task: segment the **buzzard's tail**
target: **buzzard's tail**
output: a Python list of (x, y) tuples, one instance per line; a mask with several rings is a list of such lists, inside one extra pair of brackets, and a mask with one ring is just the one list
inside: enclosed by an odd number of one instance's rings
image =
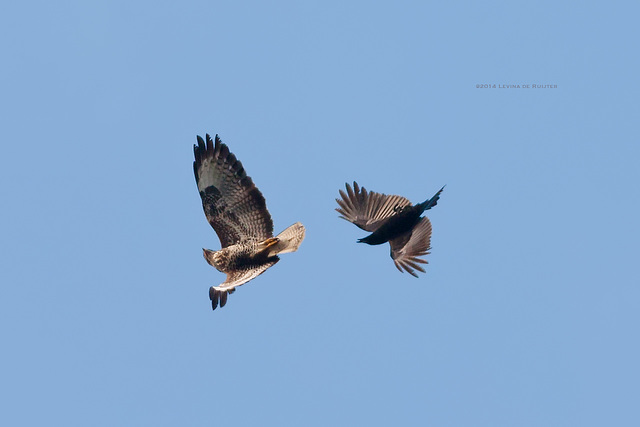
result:
[(270, 247), (270, 254), (275, 255), (283, 253), (287, 253), (297, 251), (305, 236), (305, 228), (299, 221), (287, 228), (274, 238), (278, 241)]

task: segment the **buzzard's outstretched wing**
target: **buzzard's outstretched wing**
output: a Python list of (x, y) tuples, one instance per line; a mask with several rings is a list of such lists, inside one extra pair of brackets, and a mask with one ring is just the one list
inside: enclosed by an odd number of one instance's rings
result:
[(354, 190), (347, 182), (346, 187), (347, 193), (339, 190), (342, 199), (335, 199), (340, 207), (335, 210), (341, 214), (341, 218), (353, 223), (362, 229), (371, 232), (375, 231), (385, 219), (392, 216), (397, 208), (411, 205), (410, 201), (403, 197), (395, 195), (389, 195), (373, 192), (368, 192), (364, 187), (360, 188), (354, 180)]
[(417, 263), (426, 264), (429, 262), (417, 257), (429, 254), (430, 242), (432, 231), (431, 223), (428, 218), (423, 217), (415, 227), (408, 232), (401, 235), (394, 239), (390, 240), (391, 251), (391, 255), (398, 270), (403, 272), (403, 269), (415, 277), (418, 277), (413, 268), (423, 273), (426, 271)]
[(216, 135), (215, 144), (207, 133), (205, 142), (201, 137), (197, 137), (198, 144), (194, 146), (195, 161), (193, 165), (195, 177), (206, 217), (208, 221), (217, 233), (223, 248), (239, 242), (260, 241), (273, 236), (273, 222), (267, 209), (264, 197), (246, 173), (242, 165)]
[(269, 268), (279, 261), (279, 257), (276, 256), (269, 259), (269, 261), (259, 265), (247, 265), (227, 274), (227, 278), (225, 282), (215, 287), (211, 287), (209, 291), (209, 295), (212, 302), (212, 309), (215, 310), (219, 303), (221, 308), (225, 306), (227, 299), (227, 295), (235, 292), (235, 288), (253, 279), (263, 273)]

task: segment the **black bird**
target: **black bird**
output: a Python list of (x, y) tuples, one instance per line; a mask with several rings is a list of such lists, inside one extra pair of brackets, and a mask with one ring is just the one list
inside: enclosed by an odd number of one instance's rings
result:
[(426, 272), (418, 263), (427, 264), (428, 262), (418, 257), (429, 254), (432, 229), (429, 219), (421, 216), (424, 211), (436, 206), (444, 186), (431, 198), (421, 203), (414, 205), (407, 199), (400, 196), (369, 192), (354, 181), (353, 190), (347, 182), (346, 193), (339, 189), (342, 199), (336, 199), (339, 206), (336, 211), (341, 214), (341, 218), (353, 223), (363, 230), (373, 232), (368, 236), (358, 240), (358, 242), (377, 245), (389, 242), (391, 249), (390, 255), (399, 271), (405, 270), (413, 276), (418, 277), (414, 269), (422, 272)]

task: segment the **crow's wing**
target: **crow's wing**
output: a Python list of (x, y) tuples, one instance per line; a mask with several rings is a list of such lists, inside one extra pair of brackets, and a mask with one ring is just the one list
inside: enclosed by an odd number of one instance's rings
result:
[(413, 229), (390, 241), (391, 251), (391, 256), (395, 264), (399, 271), (403, 272), (403, 269), (415, 277), (418, 277), (414, 269), (424, 273), (426, 271), (417, 263), (427, 264), (427, 261), (418, 257), (429, 254), (432, 229), (431, 224), (428, 218), (423, 217)]
[(353, 223), (362, 229), (371, 232), (375, 231), (385, 220), (395, 214), (396, 209), (411, 205), (411, 201), (401, 196), (393, 195), (389, 195), (373, 192), (368, 192), (364, 187), (360, 187), (354, 180), (353, 190), (347, 182), (346, 187), (346, 192), (339, 190), (342, 199), (335, 199), (340, 207), (336, 209), (341, 218)]

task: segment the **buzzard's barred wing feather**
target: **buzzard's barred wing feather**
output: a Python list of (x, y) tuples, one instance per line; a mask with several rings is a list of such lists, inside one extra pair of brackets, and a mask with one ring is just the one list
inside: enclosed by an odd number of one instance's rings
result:
[(270, 260), (259, 265), (248, 265), (227, 273), (227, 279), (220, 285), (216, 288), (227, 290), (229, 290), (244, 284), (265, 272), (269, 268), (276, 264), (279, 260), (278, 256), (268, 259)]
[(394, 239), (389, 241), (391, 248), (391, 255), (398, 270), (403, 272), (403, 269), (415, 277), (418, 277), (414, 269), (424, 273), (426, 271), (417, 263), (426, 264), (429, 262), (418, 257), (429, 254), (430, 242), (432, 231), (431, 223), (427, 217), (423, 217), (417, 225), (411, 230)]
[(341, 214), (341, 218), (353, 223), (363, 230), (373, 232), (379, 227), (384, 220), (394, 215), (396, 209), (411, 205), (411, 201), (401, 196), (393, 195), (389, 195), (373, 192), (369, 192), (363, 187), (360, 188), (354, 180), (353, 189), (347, 182), (346, 187), (346, 192), (339, 190), (342, 199), (336, 199), (339, 206), (336, 211)]
[(273, 236), (273, 222), (267, 209), (264, 197), (246, 173), (242, 165), (216, 135), (215, 144), (207, 133), (205, 142), (201, 137), (197, 137), (198, 144), (194, 146), (195, 161), (193, 165), (195, 177), (205, 213), (208, 221), (217, 233), (223, 248), (239, 242), (260, 241)]
[(227, 273), (227, 280), (218, 286), (210, 288), (209, 295), (212, 302), (212, 309), (215, 310), (219, 303), (222, 308), (226, 303), (228, 294), (235, 292), (235, 288), (244, 284), (263, 273), (269, 268), (274, 265), (279, 261), (279, 257), (276, 256), (269, 259), (269, 261), (259, 265), (248, 265)]

